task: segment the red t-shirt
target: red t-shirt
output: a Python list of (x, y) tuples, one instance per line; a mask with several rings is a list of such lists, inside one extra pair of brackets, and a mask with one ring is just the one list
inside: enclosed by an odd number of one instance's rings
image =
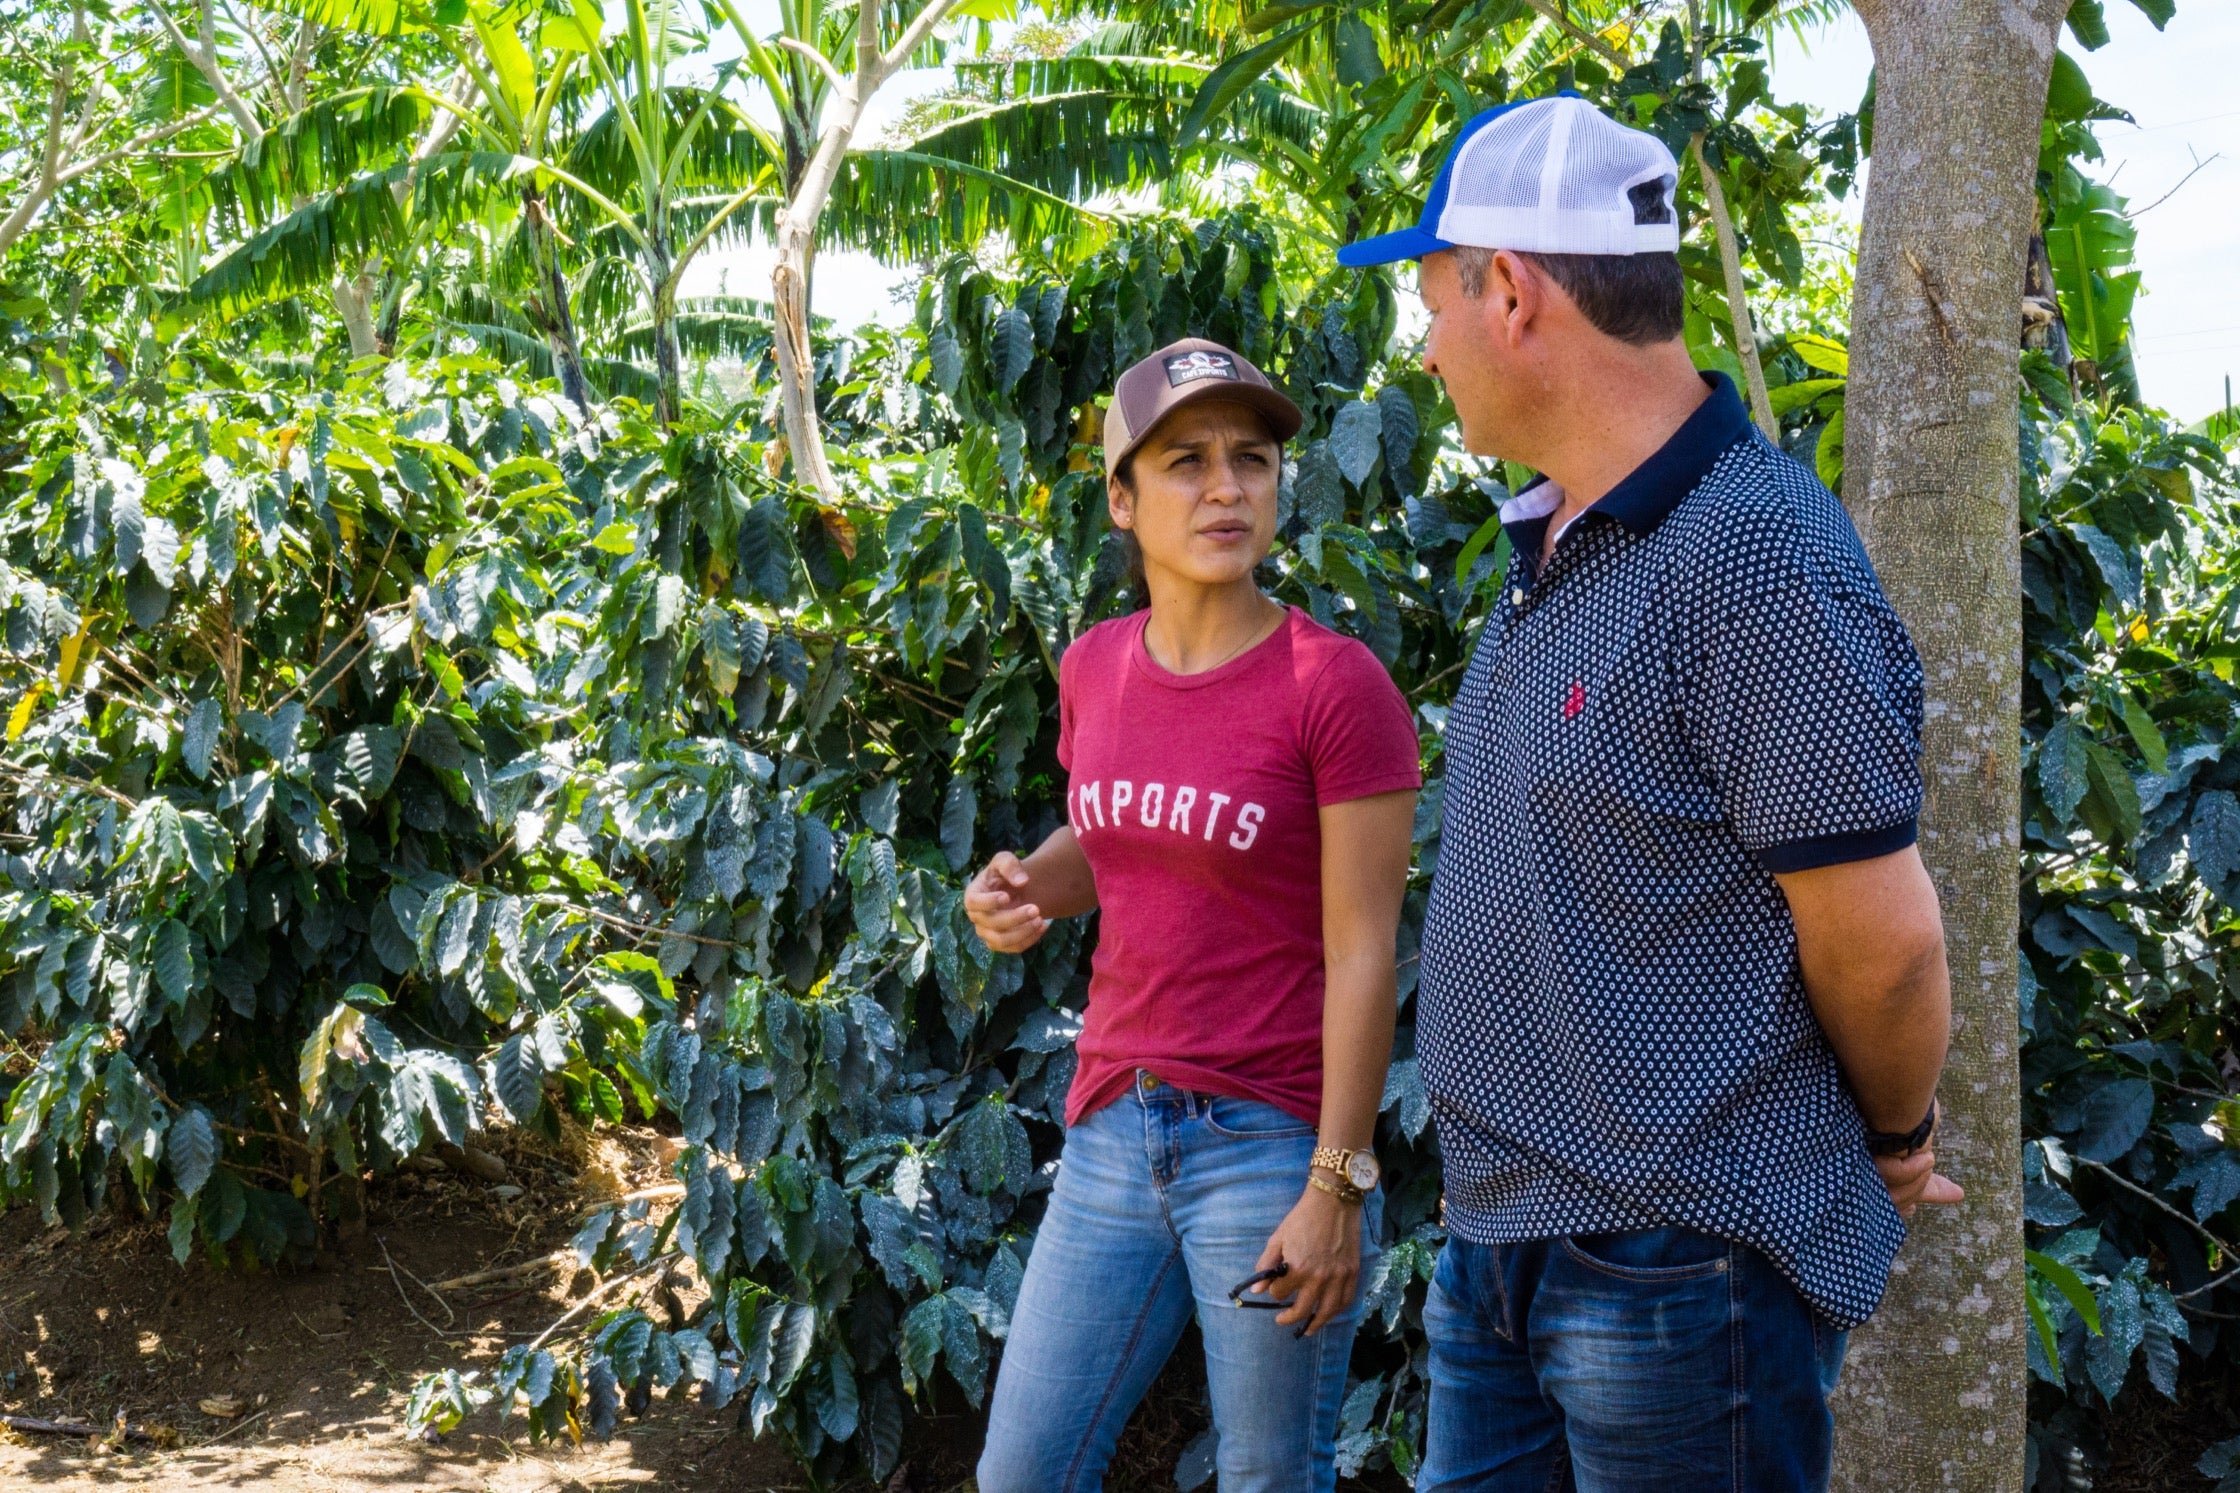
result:
[(1069, 771), (1068, 816), (1093, 872), (1102, 917), (1067, 1118), (1073, 1124), (1120, 1095), (1141, 1067), (1185, 1089), (1263, 1101), (1314, 1125), (1321, 1103), (1324, 976), (1318, 806), (1420, 787), (1419, 744), (1408, 705), (1372, 653), (1294, 610), (1269, 638), (1217, 668), (1189, 676), (1171, 674), (1152, 659), (1142, 642), (1148, 611), (1094, 626), (1064, 654), (1060, 671), (1060, 761)]

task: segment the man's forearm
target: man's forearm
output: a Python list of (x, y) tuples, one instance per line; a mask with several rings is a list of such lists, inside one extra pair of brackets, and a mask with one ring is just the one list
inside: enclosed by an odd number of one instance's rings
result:
[(1793, 915), (1800, 965), (1809, 1001), (1871, 1129), (1908, 1132), (1927, 1114), (1944, 1061), (1950, 1033), (1950, 982), (1936, 892), (1915, 848), (1910, 847), (1883, 857), (1777, 876)]
[(1949, 980), (1940, 944), (1911, 969), (1893, 973), (1871, 968), (1845, 972), (1844, 979), (1824, 978), (1819, 989), (1807, 974), (1807, 993), (1870, 1129), (1891, 1132), (1910, 1132), (1928, 1112), (1944, 1064), (1950, 1031)]

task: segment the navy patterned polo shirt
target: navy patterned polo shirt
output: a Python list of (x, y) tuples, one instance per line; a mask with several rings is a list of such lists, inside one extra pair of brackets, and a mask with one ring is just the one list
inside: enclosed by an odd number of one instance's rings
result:
[(1920, 797), (1921, 666), (1841, 505), (1808, 471), (1760, 439), (1728, 380), (1710, 375), (1711, 394), (1666, 445), (1569, 526), (1542, 570), (1538, 548), (1558, 497), (1544, 485), (1525, 489), (1501, 511), (1514, 548), (1501, 602), (1488, 621), (1447, 719), (1443, 838), (1422, 941), (1417, 1045), (1443, 1152), (1449, 1229), (1480, 1244), (1677, 1225), (1743, 1242), (1764, 1253), (1830, 1321), (1848, 1328), (1874, 1311), (1904, 1229), (1863, 1145), (1864, 1123), (1805, 995), (1791, 916), (1773, 874), (1884, 855), (1913, 843)]

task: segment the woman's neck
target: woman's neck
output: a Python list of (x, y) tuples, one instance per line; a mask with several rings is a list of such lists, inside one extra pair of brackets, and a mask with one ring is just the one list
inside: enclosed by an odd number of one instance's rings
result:
[(1154, 661), (1173, 674), (1188, 675), (1206, 672), (1238, 656), (1273, 633), (1287, 615), (1286, 610), (1262, 593), (1249, 576), (1218, 586), (1204, 586), (1164, 575), (1150, 578), (1151, 605), (1143, 639)]

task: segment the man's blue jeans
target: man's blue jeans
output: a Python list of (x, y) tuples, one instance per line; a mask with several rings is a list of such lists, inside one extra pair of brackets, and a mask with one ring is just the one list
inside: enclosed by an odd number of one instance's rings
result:
[(1684, 1228), (1661, 1229), (1490, 1246), (1449, 1238), (1425, 1305), (1432, 1383), (1420, 1493), (1783, 1493), (1828, 1487), (1833, 1426), (1826, 1402), (1841, 1366), (1846, 1334), (1828, 1324), (1756, 1250)]
[[(1228, 1291), (1254, 1273), (1263, 1248), (1305, 1189), (1316, 1133), (1300, 1121), (1265, 1104), (1180, 1091), (1140, 1073), (1130, 1092), (1069, 1130), (1056, 1185), (1027, 1267), (1001, 1360), (978, 1477), (979, 1493), (1085, 1493), (1099, 1488), (1120, 1433), (1195, 1313), (1201, 1326), (1218, 1448), (1216, 1462), (1221, 1493), (1326, 1493), (1333, 1487), (1335, 1428), (1360, 1309), (1301, 1340), (1270, 1311), (1234, 1307)], [(1363, 1278), (1375, 1257), (1377, 1199), (1363, 1209)]]

